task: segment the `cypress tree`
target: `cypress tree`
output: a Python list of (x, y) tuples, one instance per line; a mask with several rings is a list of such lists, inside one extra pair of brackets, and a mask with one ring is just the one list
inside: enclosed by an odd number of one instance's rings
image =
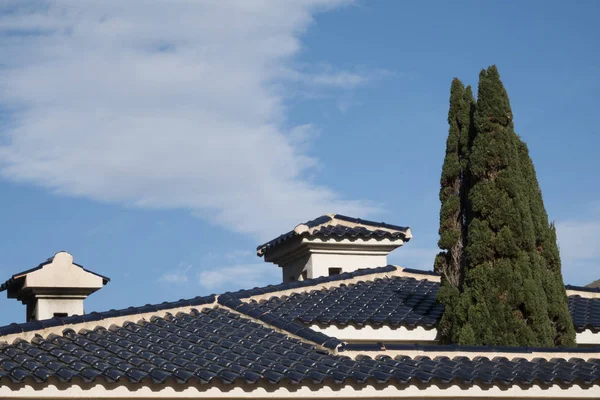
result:
[(551, 322), (553, 343), (558, 346), (575, 346), (575, 330), (568, 309), (568, 300), (565, 290), (562, 276), (561, 263), (554, 224), (549, 223), (548, 216), (544, 206), (542, 194), (537, 178), (534, 166), (529, 154), (527, 145), (521, 140), (519, 146), (520, 163), (525, 181), (525, 188), (528, 192), (529, 203), (534, 227), (535, 245), (542, 268), (542, 283), (548, 304), (548, 314)]
[(460, 286), (462, 270), (464, 263), (464, 233), (465, 202), (461, 200), (465, 195), (465, 187), (466, 153), (468, 142), (468, 132), (470, 124), (470, 101), (466, 98), (467, 92), (462, 82), (455, 77), (452, 82), (450, 94), (450, 104), (448, 116), (449, 130), (446, 145), (446, 150), (440, 182), (441, 186), (439, 197), (441, 202), (439, 238), (438, 245), (443, 251), (436, 256), (435, 270), (444, 276), (447, 281), (456, 287)]
[[(553, 226), (549, 225), (534, 170), (525, 145), (515, 133), (509, 99), (496, 67), (481, 71), (475, 110), (469, 113), (473, 130), (467, 129), (466, 149), (460, 148), (462, 173), (459, 183), (453, 182), (459, 191), (462, 234), (450, 236), (462, 240), (461, 279), (458, 283), (451, 281), (444, 272), (438, 299), (446, 305), (439, 327), (443, 341), (475, 345), (517, 345), (538, 346), (573, 345), (574, 331), (568, 312), (565, 292), (560, 273), (560, 260)], [(444, 251), (436, 260), (436, 265), (446, 266), (449, 255), (454, 255), (455, 242), (444, 240), (446, 230), (444, 203), (449, 197), (440, 196), (442, 203), (440, 234), (440, 246)], [(446, 172), (442, 171), (442, 192)]]
[[(438, 247), (443, 250), (436, 256), (434, 268), (442, 277), (439, 297), (445, 304), (453, 304), (459, 293), (458, 289), (462, 284), (465, 257), (464, 250), (466, 234), (466, 191), (468, 150), (472, 133), (472, 113), (474, 106), (474, 100), (470, 85), (466, 88), (458, 78), (454, 78), (451, 85), (450, 96), (450, 105), (448, 115), (449, 130), (446, 145), (446, 150), (440, 182), (441, 186), (439, 196), (441, 203)], [(443, 317), (438, 327), (443, 337), (452, 330), (452, 321)]]

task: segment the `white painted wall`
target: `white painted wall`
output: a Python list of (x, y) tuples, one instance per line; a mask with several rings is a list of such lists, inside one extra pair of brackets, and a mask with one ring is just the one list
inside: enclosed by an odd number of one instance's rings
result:
[[(356, 327), (352, 325), (344, 326), (320, 326), (314, 323), (310, 328), (349, 343), (358, 343), (371, 342), (426, 344), (438, 344), (436, 328), (428, 330), (422, 327), (418, 327), (414, 329), (408, 329), (404, 327), (392, 327), (385, 325), (378, 327), (368, 326)], [(581, 347), (596, 346), (600, 345), (600, 333), (595, 333), (589, 330), (576, 334), (576, 344)]]
[(585, 346), (600, 345), (600, 333), (595, 333), (588, 329), (583, 332), (579, 333), (576, 334), (576, 341), (577, 345), (581, 346)]
[(37, 299), (37, 305), (35, 311), (35, 316), (36, 320), (41, 320), (55, 317), (55, 313), (65, 313), (69, 316), (76, 315), (84, 315), (84, 298), (69, 297), (65, 298), (56, 297), (42, 298)]
[(351, 272), (363, 268), (368, 268), (379, 267), (387, 265), (387, 255), (375, 254), (358, 254), (322, 253), (315, 253), (310, 255), (310, 262), (306, 265), (307, 273), (309, 279), (324, 276), (329, 276), (329, 268), (341, 268), (342, 272)]
[(302, 275), (305, 271), (306, 278), (310, 279), (330, 275), (329, 268), (341, 268), (341, 273), (354, 271), (358, 269), (379, 267), (388, 265), (387, 256), (390, 252), (403, 244), (403, 240), (377, 239), (345, 239), (341, 240), (334, 238), (324, 240), (315, 238), (305, 238), (301, 240), (284, 244), (274, 251), (265, 255), (265, 261), (275, 263), (282, 268), (282, 276), (284, 283), (303, 279)]
[(436, 329), (427, 330), (422, 327), (418, 327), (414, 329), (408, 329), (404, 327), (399, 327), (395, 328), (388, 326), (373, 327), (366, 325), (361, 327), (357, 327), (350, 325), (341, 327), (333, 326), (322, 327), (316, 324), (310, 326), (311, 329), (339, 339), (348, 343), (382, 342), (390, 344), (392, 343), (419, 344), (431, 344), (436, 342), (437, 333)]

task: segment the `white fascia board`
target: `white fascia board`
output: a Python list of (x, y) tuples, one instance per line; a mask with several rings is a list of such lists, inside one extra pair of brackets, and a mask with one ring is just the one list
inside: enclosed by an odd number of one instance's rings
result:
[(592, 332), (592, 331), (588, 329), (584, 331), (579, 333), (576, 333), (576, 343), (579, 345), (600, 345), (600, 332)]
[(367, 325), (360, 327), (356, 327), (351, 325), (340, 327), (332, 325), (326, 327), (322, 327), (318, 325), (311, 325), (310, 328), (314, 330), (350, 343), (365, 342), (375, 342), (396, 343), (400, 342), (419, 343), (429, 342), (436, 343), (437, 329), (426, 330), (424, 327), (417, 327), (413, 329), (408, 329), (404, 327), (395, 328), (385, 325), (378, 327)]
[[(436, 328), (428, 330), (422, 327), (417, 327), (413, 329), (408, 329), (404, 327), (395, 328), (385, 325), (378, 327), (366, 325), (362, 327), (356, 327), (352, 325), (342, 326), (320, 326), (316, 324), (309, 327), (314, 330), (350, 343), (370, 342), (399, 343), (429, 343), (433, 344), (438, 343), (437, 336), (437, 332)], [(600, 345), (600, 332), (594, 332), (589, 329), (576, 334), (576, 343), (579, 345)]]
[(502, 398), (571, 399), (598, 398), (600, 386), (583, 387), (576, 385), (562, 387), (558, 385), (543, 387), (538, 386), (522, 387), (517, 385), (484, 387), (454, 385), (442, 387), (435, 385), (406, 385), (402, 386), (378, 384), (352, 385), (307, 385), (303, 386), (286, 384), (280, 385), (212, 385), (186, 386), (177, 384), (169, 385), (154, 385), (146, 386), (128, 383), (110, 384), (93, 383), (81, 386), (74, 384), (54, 382), (49, 384), (9, 384), (0, 386), (0, 398), (5, 399), (122, 399), (126, 398), (147, 399), (175, 399), (218, 398), (240, 399), (245, 398), (268, 399), (298, 399), (321, 398), (352, 399), (384, 399), (461, 399), (468, 398), (481, 399)]

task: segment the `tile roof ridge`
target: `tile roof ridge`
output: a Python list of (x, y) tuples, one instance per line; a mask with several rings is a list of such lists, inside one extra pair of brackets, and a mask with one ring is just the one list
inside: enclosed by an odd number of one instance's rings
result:
[(176, 301), (132, 307), (117, 310), (113, 309), (106, 311), (73, 316), (21, 323), (14, 323), (0, 327), (0, 342), (10, 343), (20, 339), (30, 342), (35, 336), (46, 337), (51, 334), (61, 335), (65, 329), (79, 330), (84, 329), (93, 329), (97, 327), (103, 327), (107, 328), (114, 324), (121, 324), (134, 318), (138, 320), (150, 320), (152, 316), (163, 317), (169, 314), (176, 314), (180, 312), (189, 312), (193, 309), (202, 309), (216, 305), (216, 295), (212, 294), (205, 296), (198, 296), (191, 299), (183, 299)]
[(264, 243), (257, 246), (256, 250), (259, 257), (263, 255), (270, 248), (297, 236), (301, 235), (306, 232), (311, 228), (315, 226), (320, 226), (327, 222), (332, 220), (332, 214), (326, 214), (312, 220), (296, 225), (292, 230), (282, 234)]
[[(196, 306), (208, 306), (212, 304), (217, 304), (217, 296), (214, 294), (206, 296), (198, 296), (194, 298), (156, 304), (147, 304), (142, 306), (130, 307), (117, 310), (113, 309), (101, 312), (92, 312), (88, 314), (21, 323), (14, 323), (0, 327), (0, 342), (11, 342), (17, 339), (23, 339), (28, 341), (36, 335), (46, 336), (52, 333), (59, 334), (68, 327), (74, 329), (87, 328), (101, 326), (107, 327), (121, 320), (136, 316), (141, 319), (192, 309)], [(278, 296), (312, 290), (337, 287), (343, 284), (350, 284), (360, 281), (396, 276), (414, 277), (420, 279), (429, 274), (418, 274), (411, 270), (407, 273), (400, 267), (389, 265), (384, 267), (369, 268), (361, 269), (351, 272), (329, 277), (322, 277), (314, 279), (286, 284), (272, 285), (264, 287), (225, 293), (238, 298), (247, 298), (258, 299), (264, 295)]]
[[(380, 223), (368, 220), (364, 220), (359, 218), (354, 218), (339, 214), (326, 214), (319, 218), (296, 226), (293, 231), (298, 235), (304, 233), (313, 234), (321, 228), (325, 226), (343, 226), (352, 228), (357, 227), (362, 227), (375, 228), (380, 231), (384, 231), (392, 233), (400, 232), (404, 232), (407, 238), (412, 238), (412, 233), (409, 227), (403, 227), (380, 222)], [(320, 219), (323, 219), (318, 223), (314, 223)]]
[(440, 282), (441, 276), (437, 273), (433, 271), (425, 270), (420, 270), (416, 269), (406, 268), (396, 265), (394, 265), (396, 268), (396, 272), (391, 274), (400, 277), (413, 278), (419, 280), (428, 280), (434, 282)]
[(341, 226), (349, 228), (367, 228), (372, 232), (368, 234), (364, 233), (353, 237), (364, 238), (362, 239), (374, 237), (372, 231), (383, 232), (387, 234), (383, 237), (392, 240), (402, 240), (406, 242), (413, 238), (413, 235), (410, 227), (401, 226), (346, 216), (341, 214), (325, 214), (314, 219), (297, 225), (290, 231), (282, 234), (267, 242), (257, 246), (257, 254), (259, 257), (264, 255), (275, 247), (293, 238), (308, 236), (321, 236), (321, 229), (330, 226)]
[(388, 266), (361, 269), (332, 276), (315, 278), (306, 280), (267, 286), (233, 292), (229, 293), (240, 299), (251, 299), (257, 301), (268, 299), (272, 297), (280, 297), (298, 293), (305, 293), (310, 291), (317, 290), (336, 288), (342, 285), (352, 284), (363, 281), (370, 281), (378, 279), (397, 277), (406, 278), (413, 278), (417, 280), (426, 280), (434, 282), (440, 282), (440, 276), (434, 272), (408, 269), (395, 265), (386, 265)]
[(391, 265), (386, 266), (360, 269), (350, 272), (345, 272), (338, 275), (308, 279), (301, 281), (288, 282), (275, 285), (270, 285), (263, 287), (257, 287), (252, 289), (230, 292), (229, 294), (239, 299), (251, 299), (255, 300), (272, 297), (279, 297), (285, 295), (329, 288), (337, 287), (343, 284), (349, 284), (361, 281), (390, 277), (399, 267)]
[(241, 300), (243, 299), (258, 301), (272, 297), (279, 297), (297, 293), (303, 293), (308, 291), (335, 288), (343, 284), (353, 284), (361, 281), (395, 277), (403, 277), (412, 278), (416, 277), (420, 280), (426, 280), (439, 281), (439, 277), (430, 273), (412, 270), (403, 274), (403, 268), (391, 265), (383, 267), (361, 269), (338, 275), (288, 283), (226, 293), (217, 296), (218, 303), (246, 316), (261, 321), (271, 328), (326, 348), (330, 350), (334, 350), (344, 343), (338, 339), (306, 327), (295, 321), (282, 318), (272, 313), (270, 309), (263, 307), (259, 304), (250, 304)]
[(502, 357), (512, 360), (523, 359), (530, 361), (538, 359), (550, 360), (560, 358), (567, 359), (600, 359), (600, 346), (584, 348), (559, 348), (525, 347), (487, 346), (436, 345), (403, 344), (365, 343), (363, 344), (344, 344), (338, 348), (338, 354), (348, 356), (354, 359), (363, 356), (373, 357), (387, 356), (391, 357), (406, 356), (411, 358), (420, 357), (428, 357), (432, 359), (438, 357), (447, 357), (451, 359), (458, 357), (464, 357), (468, 359), (485, 358), (492, 359)]
[(411, 227), (407, 227), (389, 224), (382, 222), (377, 222), (358, 218), (350, 217), (344, 215), (338, 214), (329, 215), (332, 219), (332, 221), (324, 223), (319, 226), (327, 225), (331, 225), (335, 224), (340, 225), (351, 227), (358, 227), (356, 226), (375, 228), (379, 230), (390, 232), (405, 232), (407, 239), (412, 238), (412, 232), (410, 228)]
[(336, 349), (345, 343), (338, 339), (324, 334), (304, 326), (295, 321), (282, 318), (272, 314), (270, 310), (255, 306), (245, 303), (229, 294), (225, 294), (217, 296), (217, 303), (226, 308), (231, 312), (251, 320), (277, 332), (282, 333), (289, 337), (294, 338), (314, 346), (319, 349), (332, 353)]
[(572, 285), (564, 285), (568, 296), (574, 296), (576, 295), (585, 298), (600, 298), (600, 288), (594, 288)]

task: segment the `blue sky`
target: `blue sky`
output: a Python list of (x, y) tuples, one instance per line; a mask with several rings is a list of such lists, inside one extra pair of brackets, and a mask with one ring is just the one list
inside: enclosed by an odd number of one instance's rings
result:
[[(597, 122), (600, 88), (600, 5), (593, 1), (500, 1), (418, 2), (321, 0), (211, 3), (176, 1), (143, 3), (56, 1), (8, 1), (0, 9), (0, 281), (35, 265), (63, 249), (72, 253), (76, 262), (113, 280), (86, 301), (86, 311), (126, 307), (278, 282), (280, 270), (255, 256), (255, 246), (304, 221), (325, 213), (337, 212), (410, 226), (416, 238), (392, 254), (390, 261), (406, 267), (429, 269), (436, 251), (439, 177), (447, 130), (448, 89), (453, 76), (476, 86), (479, 70), (496, 63), (512, 102), (516, 130), (529, 145), (550, 217), (557, 223), (566, 283), (585, 284), (600, 277), (600, 189), (598, 184), (600, 133)], [(24, 319), (24, 306), (0, 296), (0, 325)]]

